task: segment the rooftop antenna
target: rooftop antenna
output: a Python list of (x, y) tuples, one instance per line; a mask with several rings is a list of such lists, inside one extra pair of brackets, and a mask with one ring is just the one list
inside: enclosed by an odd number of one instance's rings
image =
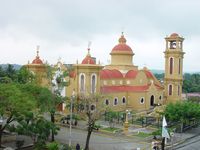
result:
[(88, 43), (88, 55), (90, 55), (90, 49), (92, 42), (90, 40)]
[(40, 46), (38, 44), (36, 48), (37, 52), (37, 57), (39, 57), (39, 52)]

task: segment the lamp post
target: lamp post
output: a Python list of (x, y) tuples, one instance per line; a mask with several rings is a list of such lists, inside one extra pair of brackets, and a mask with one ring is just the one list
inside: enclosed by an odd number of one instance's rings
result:
[(124, 132), (127, 132), (128, 130), (129, 125), (128, 120), (128, 115), (129, 111), (127, 110), (126, 109), (126, 113), (124, 125)]
[(72, 124), (72, 104), (75, 96), (75, 92), (73, 89), (72, 95), (70, 101), (70, 131), (69, 144), (70, 148), (71, 146), (71, 142), (72, 134), (71, 136)]
[(2, 134), (3, 130), (2, 132), (3, 121), (3, 117), (0, 116), (0, 149), (1, 147), (2, 135)]

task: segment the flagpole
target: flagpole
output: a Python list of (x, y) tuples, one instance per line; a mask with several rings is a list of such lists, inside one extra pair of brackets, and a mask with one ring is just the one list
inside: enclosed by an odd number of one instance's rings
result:
[(163, 137), (162, 140), (161, 146), (161, 150), (164, 150), (165, 148), (165, 137)]

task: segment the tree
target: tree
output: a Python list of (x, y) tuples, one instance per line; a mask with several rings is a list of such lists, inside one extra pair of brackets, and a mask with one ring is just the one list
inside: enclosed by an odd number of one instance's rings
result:
[(83, 95), (80, 95), (78, 103), (80, 106), (84, 106), (84, 109), (80, 109), (79, 112), (81, 111), (80, 115), (84, 118), (88, 119), (87, 120), (87, 124), (88, 126), (87, 131), (87, 135), (86, 142), (84, 150), (89, 150), (89, 143), (91, 135), (94, 129), (96, 129), (95, 122), (100, 119), (100, 117), (104, 114), (105, 110), (105, 108), (101, 102), (100, 101), (101, 97), (102, 99), (102, 95), (94, 94), (90, 94), (86, 95), (82, 94)]
[(9, 83), (11, 84), (0, 84), (0, 116), (4, 118), (5, 119), (4, 123), (0, 128), (0, 145), (1, 147), (1, 142), (2, 134), (3, 132), (10, 123), (17, 120), (19, 117), (23, 116), (26, 112), (31, 111), (34, 107), (35, 109), (35, 104), (32, 96), (23, 91), (19, 85), (14, 83)]
[(172, 122), (180, 122), (181, 124), (181, 131), (183, 131), (183, 126), (187, 123), (192, 119), (195, 120), (199, 120), (200, 118), (200, 105), (195, 103), (189, 102), (178, 102), (174, 104), (172, 103), (167, 105), (165, 110), (164, 113), (167, 119)]
[(33, 82), (35, 79), (35, 77), (33, 73), (28, 70), (24, 65), (23, 67), (21, 67), (17, 74), (17, 82), (23, 84)]

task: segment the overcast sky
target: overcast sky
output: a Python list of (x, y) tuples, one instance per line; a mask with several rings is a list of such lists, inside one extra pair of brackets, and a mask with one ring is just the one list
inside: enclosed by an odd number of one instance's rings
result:
[(26, 64), (28, 60), (32, 61), (36, 55), (36, 46), (40, 44), (40, 55), (41, 59), (47, 61), (51, 64), (55, 64), (60, 56), (65, 63), (76, 63), (77, 59), (80, 63), (87, 53), (88, 40), (92, 42), (91, 49), (91, 55), (95, 57), (104, 65), (108, 64), (110, 60), (109, 54), (114, 46), (118, 43), (118, 39), (123, 31), (127, 40), (127, 44), (132, 48), (134, 53), (133, 63), (141, 68), (145, 65), (150, 69), (164, 69), (164, 58), (165, 42), (164, 38), (174, 32), (177, 33), (185, 38), (184, 45), (184, 50), (186, 53), (184, 57), (184, 71), (200, 71), (200, 1), (196, 0), (108, 0), (0, 0), (0, 63), (9, 63)]

